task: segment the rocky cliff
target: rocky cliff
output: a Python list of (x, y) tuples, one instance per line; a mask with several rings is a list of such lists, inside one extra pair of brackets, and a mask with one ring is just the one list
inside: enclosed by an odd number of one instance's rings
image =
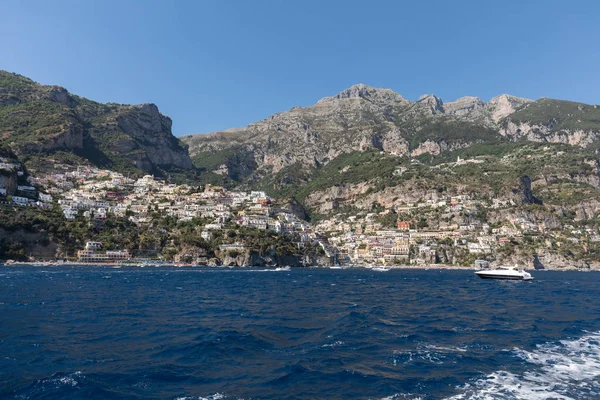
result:
[(32, 232), (22, 229), (11, 231), (0, 228), (0, 259), (28, 260), (29, 258), (42, 259), (54, 259), (56, 256), (58, 245), (50, 240), (47, 232)]
[(600, 110), (597, 105), (589, 105), (574, 102), (548, 99), (544, 98), (521, 107), (519, 111), (507, 114), (505, 119), (501, 122), (500, 134), (512, 140), (526, 140), (540, 142), (562, 143), (574, 146), (585, 147), (597, 146), (600, 136)]
[(24, 160), (42, 160), (47, 156), (59, 157), (61, 151), (77, 155), (81, 161), (116, 170), (138, 170), (155, 173), (168, 168), (189, 169), (193, 168), (187, 149), (171, 132), (171, 119), (161, 114), (154, 104), (135, 105), (101, 104), (71, 94), (62, 87), (41, 85), (19, 75), (0, 71), (0, 142), (8, 146)]
[(359, 83), (333, 96), (321, 99), (315, 105), (307, 107), (296, 107), (240, 129), (236, 129), (205, 135), (189, 135), (181, 139), (190, 146), (190, 153), (199, 167), (227, 175), (231, 169), (239, 172), (231, 178), (239, 181), (250, 175), (259, 176), (280, 171), (287, 166), (294, 165), (302, 169), (310, 169), (326, 163), (344, 153), (374, 149), (399, 156), (408, 155), (415, 157), (424, 154), (434, 154), (465, 147), (477, 142), (498, 140), (502, 138), (498, 131), (501, 120), (532, 101), (508, 95), (501, 95), (487, 103), (476, 97), (464, 97), (455, 101), (446, 103), (434, 95), (424, 95), (412, 103), (391, 90), (371, 87)]
[(216, 257), (209, 260), (209, 266), (221, 266), (228, 267), (232, 266), (241, 267), (280, 267), (285, 266), (296, 267), (300, 267), (318, 265), (328, 265), (329, 261), (327, 258), (314, 255), (312, 256), (264, 254), (257, 251), (246, 251), (234, 257), (224, 253), (218, 253)]
[(190, 135), (182, 137), (196, 165), (203, 169), (227, 176), (238, 182), (255, 181), (292, 166), (297, 171), (308, 173), (342, 155), (356, 151), (377, 150), (391, 155), (417, 157), (423, 155), (435, 155), (467, 148), (475, 144), (523, 141), (561, 143), (584, 148), (594, 148), (600, 141), (600, 111), (597, 106), (558, 100), (542, 99), (535, 101), (506, 94), (499, 95), (486, 102), (477, 97), (467, 96), (447, 103), (433, 94), (422, 95), (417, 101), (410, 101), (389, 89), (374, 88), (359, 83), (333, 96), (324, 98), (311, 106), (293, 108), (242, 128), (204, 135)]
[(0, 170), (0, 188), (6, 189), (6, 195), (14, 195), (16, 191), (17, 187), (18, 179), (16, 171), (4, 170)]

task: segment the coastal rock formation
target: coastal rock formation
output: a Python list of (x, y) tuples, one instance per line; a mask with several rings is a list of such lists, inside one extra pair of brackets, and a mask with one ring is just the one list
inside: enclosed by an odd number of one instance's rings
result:
[(526, 252), (521, 252), (520, 254), (512, 255), (506, 258), (502, 258), (492, 262), (492, 266), (503, 265), (516, 265), (526, 269), (549, 270), (595, 270), (600, 269), (600, 263), (590, 263), (583, 260), (575, 260), (567, 258), (560, 254), (539, 249), (536, 253), (531, 254)]
[(18, 229), (14, 231), (10, 231), (0, 228), (0, 259), (13, 258), (21, 258), (25, 259), (29, 258), (54, 260), (57, 255), (58, 245), (49, 239), (48, 232), (31, 232), (24, 229)]
[(283, 266), (298, 267), (317, 265), (328, 265), (329, 261), (323, 258), (313, 257), (303, 257), (291, 255), (262, 254), (256, 251), (248, 250), (234, 256), (223, 253), (218, 253), (216, 258), (212, 259), (209, 265), (213, 266), (234, 267), (279, 267)]

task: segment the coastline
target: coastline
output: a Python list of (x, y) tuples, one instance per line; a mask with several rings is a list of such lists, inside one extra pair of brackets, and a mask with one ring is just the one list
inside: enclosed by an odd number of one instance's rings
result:
[[(232, 268), (240, 269), (247, 268), (263, 268), (277, 270), (283, 266), (271, 266), (266, 265), (258, 266), (235, 266), (237, 267), (200, 265), (176, 263), (141, 262), (119, 263), (85, 263), (69, 261), (63, 262), (35, 262), (29, 261), (6, 263), (6, 261), (0, 261), (0, 267), (17, 267), (21, 266), (34, 267), (59, 267), (63, 266), (76, 267), (106, 267), (119, 268), (123, 267), (140, 268), (156, 268), (160, 267), (179, 268), (229, 269)], [(313, 265), (298, 267), (289, 267), (293, 269), (312, 268), (340, 270), (365, 269), (383, 268), (387, 271), (396, 270), (460, 270), (475, 271), (479, 269), (472, 266), (458, 266), (439, 264), (430, 264), (426, 265), (404, 265), (382, 266), (351, 266), (337, 267), (318, 265)], [(531, 271), (568, 271), (591, 272), (600, 272), (600, 269), (592, 268), (579, 268), (571, 266), (563, 268), (542, 269), (524, 268), (524, 270)]]

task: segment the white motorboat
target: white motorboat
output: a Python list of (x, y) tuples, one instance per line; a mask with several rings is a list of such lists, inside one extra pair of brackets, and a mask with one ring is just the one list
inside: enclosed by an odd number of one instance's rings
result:
[(389, 268), (383, 267), (373, 267), (372, 269), (373, 271), (386, 272), (390, 270)]
[(496, 269), (484, 270), (477, 271), (474, 273), (483, 279), (492, 279), (515, 280), (532, 280), (533, 278), (531, 274), (521, 269), (516, 266), (500, 266)]

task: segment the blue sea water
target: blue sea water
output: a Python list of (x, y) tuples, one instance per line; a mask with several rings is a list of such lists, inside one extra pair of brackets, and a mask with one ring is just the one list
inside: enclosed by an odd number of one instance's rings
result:
[(106, 267), (0, 267), (0, 399), (457, 399), (600, 399), (600, 272), (534, 272), (535, 280), (527, 282), (479, 280), (471, 271), (441, 270), (394, 270), (387, 272), (364, 270), (299, 269), (288, 271), (247, 269), (114, 268)]

